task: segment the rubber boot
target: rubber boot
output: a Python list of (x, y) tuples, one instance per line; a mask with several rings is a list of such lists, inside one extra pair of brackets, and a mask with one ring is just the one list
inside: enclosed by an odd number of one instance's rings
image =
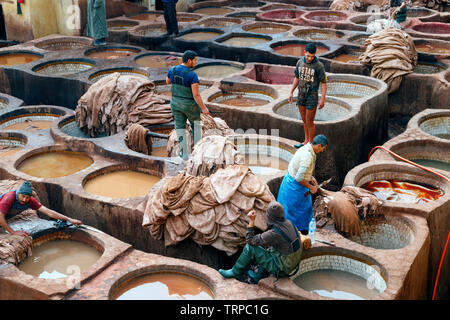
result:
[(178, 136), (178, 140), (180, 149), (180, 153), (179, 156), (184, 160), (188, 160), (189, 156), (189, 153), (187, 149), (188, 148), (187, 143), (185, 138), (186, 136), (186, 130), (184, 129), (177, 129), (176, 131)]
[(305, 144), (300, 143), (298, 144), (294, 144), (294, 147), (298, 149), (299, 148), (303, 146)]
[(256, 273), (251, 270), (248, 271), (248, 275), (253, 282), (253, 283), (257, 284), (258, 283), (260, 279), (267, 277), (267, 273), (265, 269), (264, 269), (260, 266), (258, 266), (258, 270)]
[(233, 267), (233, 268), (228, 270), (220, 269), (218, 271), (223, 277), (228, 278), (234, 278), (239, 280), (239, 279), (243, 274), (250, 264), (251, 263), (251, 259), (249, 253), (249, 246), (248, 244), (244, 247), (243, 251)]

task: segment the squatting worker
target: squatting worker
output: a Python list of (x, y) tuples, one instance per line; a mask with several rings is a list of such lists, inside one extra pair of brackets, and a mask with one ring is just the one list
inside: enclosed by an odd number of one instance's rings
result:
[[(294, 72), (295, 76), (288, 99), (291, 104), (293, 100), (293, 94), (296, 88), (298, 88), (298, 95), (297, 104), (304, 126), (304, 133), (305, 137), (303, 143), (304, 144), (312, 142), (315, 135), (315, 129), (314, 120), (317, 108), (318, 107), (320, 109), (324, 107), (327, 87), (327, 79), (324, 66), (315, 55), (316, 51), (316, 45), (313, 43), (307, 43), (305, 50), (305, 56), (300, 58), (297, 63)], [(321, 85), (322, 96), (319, 102), (318, 96), (319, 82)], [(294, 145), (298, 148), (301, 145)]]
[(38, 211), (54, 219), (59, 219), (67, 221), (77, 226), (81, 225), (82, 221), (70, 218), (56, 212), (44, 206), (32, 196), (32, 186), (29, 181), (25, 181), (18, 190), (14, 190), (0, 195), (0, 226), (8, 232), (8, 233), (18, 235), (25, 236), (29, 235), (24, 231), (15, 231), (7, 224), (6, 220), (13, 217), (21, 212), (30, 208)]
[(307, 235), (310, 222), (313, 216), (312, 201), (311, 195), (316, 193), (318, 188), (316, 180), (313, 175), (316, 159), (316, 155), (322, 152), (327, 148), (328, 144), (327, 138), (323, 135), (318, 135), (314, 138), (312, 143), (308, 143), (297, 150), (294, 156), (291, 160), (288, 167), (288, 172), (283, 179), (278, 194), (277, 201), (283, 205), (286, 219), (291, 220), (303, 235)]
[(179, 0), (163, 0), (164, 18), (167, 32), (166, 35), (169, 36), (173, 35), (176, 36), (178, 35), (179, 31), (176, 12), (176, 5), (178, 1)]
[(241, 254), (232, 269), (227, 270), (219, 269), (219, 273), (226, 278), (234, 278), (239, 279), (248, 268), (252, 260), (258, 264), (258, 271), (255, 273), (249, 269), (248, 274), (254, 283), (258, 283), (258, 281), (269, 273), (277, 277), (284, 277), (292, 275), (296, 270), (300, 262), (302, 251), (302, 246), (300, 236), (298, 231), (294, 224), (285, 218), (283, 207), (279, 202), (272, 201), (267, 208), (266, 215), (268, 229), (264, 232), (259, 234), (255, 234), (254, 222), (257, 214), (252, 210), (248, 214), (250, 221), (247, 228), (246, 239), (246, 244)]
[(390, 0), (390, 15), (392, 15), (393, 11), (399, 7), (399, 11), (396, 16), (396, 21), (400, 24), (406, 21), (407, 15), (407, 11), (406, 2), (403, 0)]
[(171, 85), (171, 109), (174, 119), (174, 123), (180, 148), (180, 157), (187, 160), (191, 150), (188, 148), (186, 136), (186, 119), (190, 122), (193, 134), (193, 140), (194, 144), (200, 140), (202, 135), (201, 128), (201, 113), (209, 115), (209, 111), (203, 102), (199, 90), (199, 80), (197, 74), (192, 70), (195, 66), (197, 62), (197, 53), (193, 51), (189, 50), (183, 53), (182, 64), (175, 66), (170, 69), (166, 78), (166, 83)]
[(106, 45), (106, 39), (108, 36), (106, 15), (106, 11), (105, 0), (88, 0), (87, 15), (87, 36), (92, 38), (95, 40), (94, 43), (95, 46), (102, 45)]

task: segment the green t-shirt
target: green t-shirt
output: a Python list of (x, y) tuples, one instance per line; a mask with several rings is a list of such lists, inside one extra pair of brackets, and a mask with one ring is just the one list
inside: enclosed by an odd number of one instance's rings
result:
[(299, 83), (298, 86), (299, 90), (307, 85), (311, 85), (311, 91), (309, 92), (314, 92), (318, 91), (319, 83), (327, 82), (327, 79), (324, 66), (315, 56), (314, 60), (310, 63), (307, 63), (304, 56), (298, 60), (294, 73), (295, 77), (299, 79)]

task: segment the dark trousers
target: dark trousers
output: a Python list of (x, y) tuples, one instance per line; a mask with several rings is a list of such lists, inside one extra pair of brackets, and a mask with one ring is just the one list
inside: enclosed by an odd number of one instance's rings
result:
[(178, 29), (177, 19), (176, 12), (176, 3), (164, 3), (164, 17), (166, 25), (167, 33), (170, 34), (178, 34), (179, 30)]

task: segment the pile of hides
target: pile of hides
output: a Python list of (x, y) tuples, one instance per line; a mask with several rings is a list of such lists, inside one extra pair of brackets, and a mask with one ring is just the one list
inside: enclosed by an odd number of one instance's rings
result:
[[(213, 117), (209, 115), (201, 114), (202, 132), (202, 138), (212, 135), (216, 135), (225, 136), (234, 134), (234, 131), (229, 127), (225, 121), (217, 117)], [(169, 135), (167, 147), (168, 156), (169, 155), (173, 157), (179, 155), (180, 151), (177, 134), (174, 129)], [(186, 124), (186, 129), (187, 145), (190, 146), (190, 149), (192, 152), (193, 146), (192, 129), (188, 121)]]
[[(32, 237), (30, 236), (23, 237), (23, 236), (7, 234), (4, 230), (0, 229), (0, 264), (6, 263), (18, 264), (24, 260), (27, 256), (31, 256), (32, 241)], [(23, 182), (22, 180), (0, 180), (0, 194), (19, 189)], [(7, 220), (8, 224), (16, 221), (25, 220), (30, 220), (38, 218), (37, 214), (35, 210), (28, 209), (10, 219)], [(33, 188), (32, 196), (39, 201), (37, 194)]]
[(194, 176), (209, 176), (214, 173), (219, 169), (224, 168), (230, 165), (239, 164), (244, 165), (244, 159), (242, 155), (240, 155), (232, 141), (227, 136), (212, 135), (202, 138), (194, 147), (194, 149), (187, 162), (186, 169), (186, 174)]
[(388, 86), (388, 94), (392, 93), (398, 90), (404, 75), (411, 73), (417, 64), (418, 56), (412, 38), (405, 32), (399, 29), (393, 28), (388, 28), (370, 36), (365, 41), (365, 45), (366, 49), (364, 53), (360, 55), (359, 60), (365, 64), (372, 65), (371, 76), (384, 81)]
[(378, 209), (383, 203), (370, 191), (354, 186), (345, 186), (340, 191), (334, 192), (319, 188), (318, 195), (313, 206), (314, 215), (318, 224), (321, 219), (327, 220), (331, 217), (334, 221), (336, 230), (347, 236), (361, 236), (361, 221), (369, 218), (377, 220), (383, 220), (384, 215), (380, 214)]
[(143, 226), (148, 228), (153, 238), (158, 239), (164, 238), (166, 246), (173, 245), (189, 237), (199, 245), (210, 245), (231, 255), (237, 252), (245, 243), (246, 230), (249, 220), (247, 213), (253, 208), (256, 213), (255, 226), (262, 231), (267, 230), (266, 219), (266, 210), (269, 203), (275, 199), (267, 185), (256, 176), (245, 166), (231, 165), (209, 176), (193, 176), (183, 173), (176, 176), (167, 178), (160, 189), (155, 192), (150, 192), (144, 201), (145, 207), (143, 222)]
[(137, 123), (132, 123), (128, 128), (126, 132), (125, 142), (128, 147), (129, 148), (134, 151), (148, 155), (150, 155), (152, 151), (151, 139), (147, 139), (147, 135), (148, 129)]
[(109, 135), (122, 131), (131, 123), (137, 123), (145, 126), (157, 124), (162, 124), (172, 122), (173, 118), (167, 98), (156, 94), (155, 90), (155, 84), (151, 81), (144, 79), (140, 77), (122, 74), (117, 72), (102, 78), (92, 85), (84, 95), (79, 99), (78, 104), (75, 110), (75, 115), (78, 126), (83, 132), (91, 137), (96, 137), (103, 132)]
[(330, 10), (337, 10), (358, 11), (362, 12), (367, 11), (368, 7), (374, 6), (381, 11), (387, 10), (389, 8), (390, 0), (334, 0), (330, 6)]

